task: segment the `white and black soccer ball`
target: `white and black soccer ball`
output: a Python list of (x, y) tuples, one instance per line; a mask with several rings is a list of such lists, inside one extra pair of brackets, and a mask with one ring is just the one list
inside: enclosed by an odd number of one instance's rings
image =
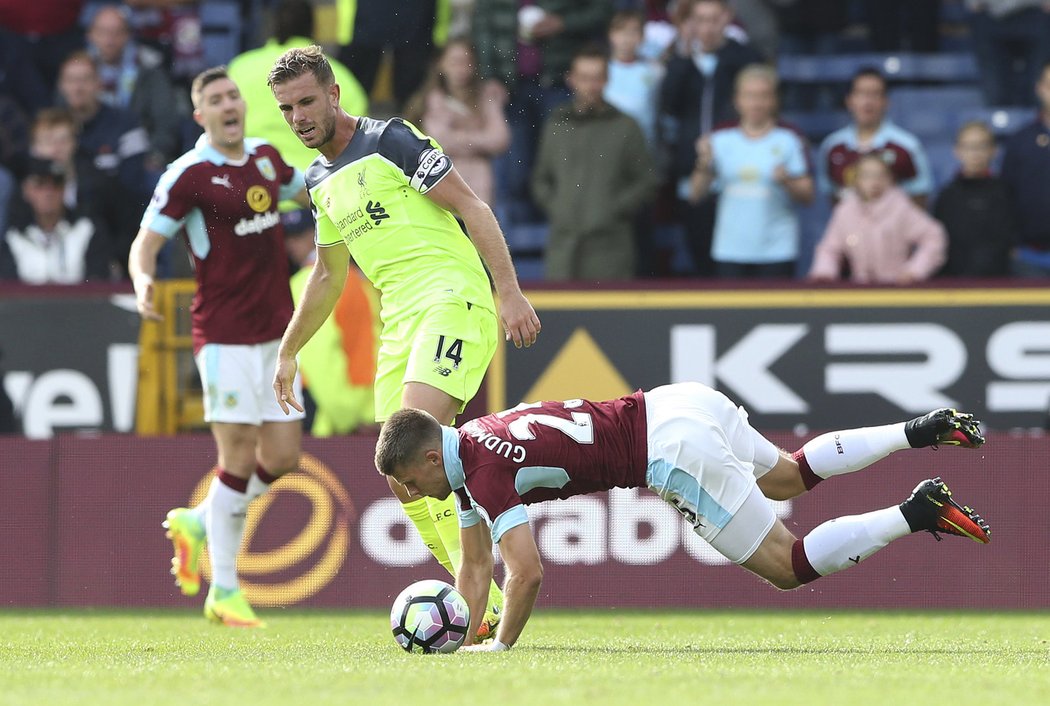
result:
[(408, 586), (394, 601), (391, 612), (391, 627), (396, 643), (408, 652), (439, 653), (451, 653), (460, 647), (465, 640), (470, 621), (468, 604), (461, 593), (451, 585), (441, 580), (422, 580)]

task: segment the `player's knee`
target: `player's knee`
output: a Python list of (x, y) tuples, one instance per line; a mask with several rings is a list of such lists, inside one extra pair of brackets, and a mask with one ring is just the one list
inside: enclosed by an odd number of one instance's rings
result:
[(258, 463), (270, 474), (276, 476), (280, 476), (298, 468), (298, 453), (284, 452), (259, 455)]

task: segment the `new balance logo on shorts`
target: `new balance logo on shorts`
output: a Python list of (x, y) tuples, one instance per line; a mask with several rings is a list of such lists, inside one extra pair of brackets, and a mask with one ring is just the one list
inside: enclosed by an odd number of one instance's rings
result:
[(446, 377), (450, 376), (452, 369), (445, 367), (439, 365), (434, 368), (434, 372)]

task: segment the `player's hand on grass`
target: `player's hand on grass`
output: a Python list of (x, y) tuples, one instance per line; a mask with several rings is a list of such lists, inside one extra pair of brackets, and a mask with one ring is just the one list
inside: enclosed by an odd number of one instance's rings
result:
[(294, 357), (289, 359), (278, 359), (273, 386), (276, 398), (283, 412), (287, 415), (290, 407), (299, 412), (305, 411), (300, 402), (296, 400), (293, 385), (297, 370), (297, 362)]
[(529, 347), (534, 343), (541, 329), (540, 321), (528, 299), (520, 292), (500, 298), (500, 315), (504, 328), (507, 341), (513, 341), (516, 348)]
[(458, 651), (475, 652), (493, 652), (506, 651), (511, 648), (507, 645), (501, 643), (497, 640), (491, 640), (483, 643), (467, 645), (460, 647)]
[(157, 321), (162, 321), (163, 317), (157, 312), (154, 305), (155, 293), (154, 281), (151, 276), (143, 274), (136, 278), (133, 284), (136, 296), (136, 301), (137, 309), (143, 319)]

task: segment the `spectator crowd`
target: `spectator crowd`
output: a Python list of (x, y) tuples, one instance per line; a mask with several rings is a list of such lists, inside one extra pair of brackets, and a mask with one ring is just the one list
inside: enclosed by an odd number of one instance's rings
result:
[[(403, 115), (441, 144), (474, 190), (495, 209), (524, 278), (610, 282), (649, 277), (770, 278), (900, 285), (941, 277), (1050, 277), (1050, 4), (1039, 0), (408, 0), (399, 2), (128, 0), (124, 3), (38, 0), (0, 6), (0, 278), (37, 284), (126, 279), (129, 248), (152, 190), (167, 164), (191, 147), (201, 132), (191, 117), (188, 83), (207, 64), (227, 63), (248, 104), (247, 134), (267, 139), (296, 167), (305, 168), (314, 157), (285, 126), (264, 80), (272, 60), (290, 47), (328, 41), (344, 108), (352, 114)], [(1027, 115), (1006, 130), (991, 119), (960, 120), (932, 135), (907, 128), (943, 111), (938, 80), (897, 70), (911, 56), (968, 58), (977, 69), (954, 94), (971, 102), (959, 108)], [(812, 58), (822, 67), (852, 56), (851, 71), (825, 80), (802, 80), (785, 59)], [(240, 23), (217, 45), (205, 15), (221, 5)], [(174, 244), (162, 258), (160, 273), (179, 274), (185, 261)], [(294, 265), (310, 264), (300, 237), (288, 246)], [(315, 20), (323, 10), (336, 26), (319, 28)]]

